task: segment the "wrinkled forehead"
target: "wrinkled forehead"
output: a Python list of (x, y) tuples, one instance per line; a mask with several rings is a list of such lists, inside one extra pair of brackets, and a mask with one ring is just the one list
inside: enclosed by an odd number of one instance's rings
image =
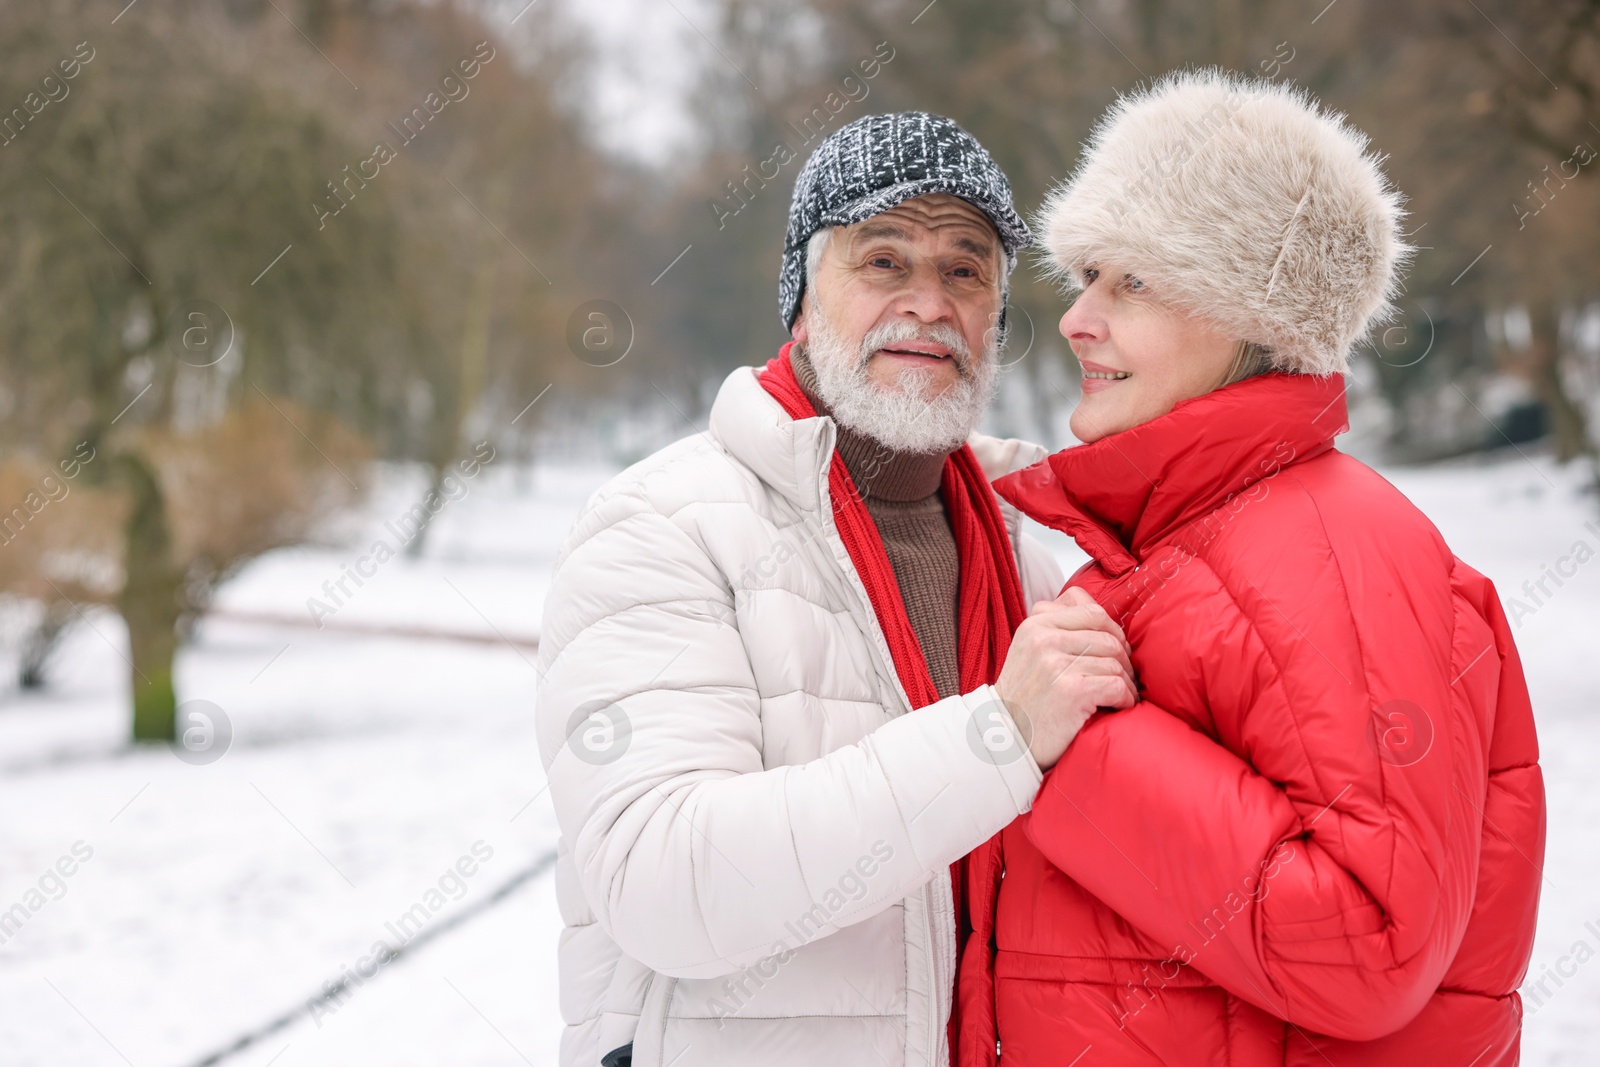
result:
[(842, 229), (841, 234), (852, 247), (861, 242), (886, 238), (917, 242), (945, 244), (989, 259), (1000, 255), (1000, 241), (996, 229), (985, 213), (964, 199), (948, 194), (934, 193), (905, 200), (885, 211)]

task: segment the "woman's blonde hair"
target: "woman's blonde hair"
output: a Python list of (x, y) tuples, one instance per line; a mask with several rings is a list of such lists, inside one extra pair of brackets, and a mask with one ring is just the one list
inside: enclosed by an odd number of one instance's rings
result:
[(1272, 350), (1266, 346), (1255, 342), (1239, 341), (1232, 363), (1218, 388), (1224, 387), (1269, 371), (1273, 369)]

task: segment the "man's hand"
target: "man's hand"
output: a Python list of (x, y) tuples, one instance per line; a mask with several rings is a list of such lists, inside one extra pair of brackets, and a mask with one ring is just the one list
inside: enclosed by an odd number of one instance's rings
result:
[(1121, 628), (1084, 590), (1073, 588), (1065, 590), (1055, 601), (1038, 601), (1013, 637), (1004, 666), (994, 687), (1028, 742), (1030, 752), (1042, 770), (1052, 767), (1090, 716), (1100, 707), (1127, 708), (1139, 700), (1127, 641)]

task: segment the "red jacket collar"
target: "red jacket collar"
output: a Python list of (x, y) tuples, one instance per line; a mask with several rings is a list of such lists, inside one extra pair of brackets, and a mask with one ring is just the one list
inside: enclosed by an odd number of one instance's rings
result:
[(1255, 377), (1178, 404), (1170, 413), (1135, 428), (1053, 454), (1041, 462), (996, 480), (994, 490), (1038, 522), (1067, 533), (1113, 576), (1124, 573), (1144, 557), (1146, 548), (1191, 520), (1214, 510), (1235, 493), (1289, 465), (1330, 450), (1333, 437), (1348, 429), (1343, 379), (1274, 373)]

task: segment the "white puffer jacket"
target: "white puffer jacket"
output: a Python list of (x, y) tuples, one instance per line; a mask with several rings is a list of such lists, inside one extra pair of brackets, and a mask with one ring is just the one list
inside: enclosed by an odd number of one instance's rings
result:
[[(565, 929), (559, 943), (564, 1067), (596, 1067), (607, 1052), (631, 1042), (637, 1067), (877, 1064), (944, 1067), (956, 945), (949, 865), (1030, 808), (1041, 774), (989, 685), (911, 713), (868, 598), (833, 522), (826, 475), (836, 436), (831, 418), (792, 421), (746, 367), (726, 379), (712, 409), (709, 432), (682, 440), (620, 474), (590, 499), (561, 552), (542, 622), (537, 728), (562, 838), (556, 878)], [(1055, 596), (1063, 582), (1058, 566), (1041, 545), (1021, 536), (1018, 512), (1000, 502), (1019, 557), (1026, 603)], [(1044, 457), (1040, 446), (974, 435), (971, 444), (991, 479)]]

